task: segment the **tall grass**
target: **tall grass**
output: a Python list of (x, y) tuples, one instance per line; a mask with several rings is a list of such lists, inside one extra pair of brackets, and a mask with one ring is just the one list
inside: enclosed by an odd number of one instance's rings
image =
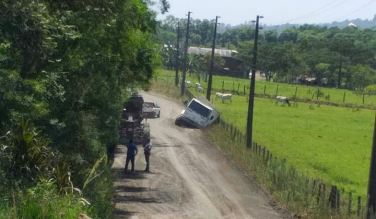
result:
[(96, 218), (112, 218), (112, 214), (113, 208), (112, 203), (113, 187), (112, 172), (105, 155), (100, 159), (96, 161), (91, 169), (85, 169), (90, 164), (82, 165), (76, 168), (80, 173), (75, 176), (80, 176), (84, 181), (81, 191), (73, 182), (72, 170), (69, 161), (80, 162), (73, 158), (64, 156), (48, 147), (49, 141), (39, 136), (39, 132), (29, 126), (29, 122), (22, 120), (17, 130), (11, 133), (8, 137), (0, 139), (0, 191), (2, 195), (0, 197), (0, 218), (77, 218), (82, 212)]
[(6, 202), (2, 199), (2, 205), (0, 209), (0, 218), (31, 218), (52, 218), (50, 219), (59, 218), (77, 218), (82, 213), (90, 214), (87, 201), (78, 195), (70, 194), (72, 195), (59, 195), (56, 189), (54, 182), (42, 181), (36, 185), (36, 186), (26, 190), (25, 192), (19, 191), (12, 194), (11, 199)]

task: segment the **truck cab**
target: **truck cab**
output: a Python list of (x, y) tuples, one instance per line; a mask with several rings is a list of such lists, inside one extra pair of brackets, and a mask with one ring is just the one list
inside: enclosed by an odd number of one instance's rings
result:
[(220, 114), (220, 113), (208, 100), (201, 96), (197, 97), (199, 98), (193, 98), (188, 104), (185, 110), (183, 110), (180, 116), (176, 119), (175, 124), (178, 125), (183, 125), (201, 129), (206, 127), (213, 123), (219, 118)]

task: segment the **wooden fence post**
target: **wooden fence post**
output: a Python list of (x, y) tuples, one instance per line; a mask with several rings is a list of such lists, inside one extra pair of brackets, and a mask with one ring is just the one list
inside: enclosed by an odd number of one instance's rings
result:
[(244, 85), (244, 90), (243, 95), (247, 94), (245, 93), (246, 89), (246, 85)]
[(277, 85), (276, 94), (277, 97), (278, 95), (278, 91), (279, 85)]
[(266, 92), (266, 85), (264, 85), (264, 91), (263, 93), (265, 96)]
[(319, 185), (317, 197), (317, 206), (320, 202), (321, 198), (321, 188), (322, 184), (320, 183)]
[(237, 95), (238, 94), (239, 94), (240, 83), (238, 83)]
[(234, 79), (233, 82), (233, 94), (235, 92), (234, 85)]
[(352, 197), (352, 193), (350, 191), (349, 193), (349, 197), (348, 210), (348, 214), (351, 215), (351, 209), (352, 199), (351, 201)]
[(222, 83), (222, 93), (224, 93), (224, 80)]
[(322, 200), (323, 204), (323, 206), (326, 202), (326, 184), (323, 184), (323, 194), (322, 198), (323, 196), (323, 202)]
[(341, 209), (340, 208), (340, 194), (341, 196), (340, 191), (338, 191), (336, 199), (337, 199), (337, 210)]
[(265, 159), (265, 147), (263, 147), (263, 159)]
[(365, 95), (363, 91), (363, 105), (365, 102)]
[(259, 145), (259, 150), (258, 153), (260, 157), (261, 155), (261, 151), (263, 147), (264, 146)]
[(318, 100), (320, 92), (319, 87), (317, 90), (317, 100)]
[(296, 86), (294, 97), (297, 98), (297, 93), (298, 87)]
[(316, 193), (315, 192), (316, 186), (316, 180), (313, 180), (312, 187), (312, 194)]
[(340, 191), (336, 186), (332, 186), (332, 188), (331, 192), (329, 196), (330, 204), (331, 208), (334, 209), (339, 210), (340, 208)]
[(343, 98), (343, 102), (345, 102), (346, 91), (345, 93), (344, 91)]
[(362, 197), (358, 196), (357, 211), (357, 215), (359, 218), (361, 211), (361, 198)]
[(271, 163), (273, 155), (271, 154), (273, 153), (270, 153), (269, 160), (270, 164)]

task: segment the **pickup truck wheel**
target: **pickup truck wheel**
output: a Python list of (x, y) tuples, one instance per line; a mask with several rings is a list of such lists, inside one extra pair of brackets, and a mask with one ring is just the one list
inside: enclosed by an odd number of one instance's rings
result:
[(182, 125), (182, 121), (180, 117), (178, 117), (177, 119), (176, 117), (175, 124), (177, 126), (181, 126)]
[(160, 111), (157, 116), (159, 119), (160, 117)]

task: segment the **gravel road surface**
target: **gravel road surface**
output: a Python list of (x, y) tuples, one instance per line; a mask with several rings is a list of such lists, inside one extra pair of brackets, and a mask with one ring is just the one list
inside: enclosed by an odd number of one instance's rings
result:
[(124, 169), (126, 153), (126, 148), (123, 144), (116, 147), (113, 168), (115, 173), (114, 188), (115, 218), (129, 218), (136, 219), (140, 218), (171, 219), (185, 218), (194, 219), (199, 218), (228, 219), (232, 218), (241, 219), (245, 218), (260, 219), (276, 219), (289, 218), (287, 213), (274, 207), (270, 206), (268, 197), (261, 189), (227, 158), (216, 146), (212, 145), (201, 130), (181, 128), (174, 125), (175, 119), (185, 107), (164, 96), (151, 93), (142, 93), (145, 101), (156, 102), (161, 108), (161, 118), (149, 119), (151, 133), (151, 140), (154, 145), (150, 159), (150, 173), (144, 172), (145, 162), (142, 145), (138, 146), (139, 152), (136, 158), (136, 171), (132, 173), (125, 173)]

